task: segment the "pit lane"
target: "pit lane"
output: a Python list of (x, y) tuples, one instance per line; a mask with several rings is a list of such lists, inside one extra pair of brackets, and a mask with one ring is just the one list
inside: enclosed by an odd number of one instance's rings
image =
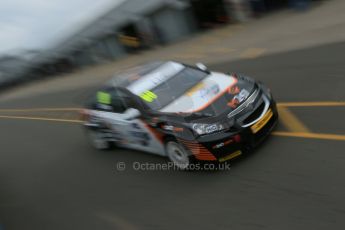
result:
[[(173, 229), (179, 228), (220, 229), (323, 229), (327, 228), (340, 229), (344, 226), (345, 188), (342, 177), (345, 173), (345, 141), (341, 139), (345, 134), (343, 117), (345, 116), (344, 106), (331, 104), (345, 101), (344, 42), (331, 45), (323, 46), (253, 59), (227, 63), (219, 63), (209, 68), (227, 72), (242, 72), (261, 80), (271, 88), (276, 99), (291, 115), (283, 118), (272, 136), (253, 153), (233, 163), (230, 171), (210, 172), (197, 172), (134, 170), (132, 166), (134, 162), (166, 163), (164, 158), (129, 150), (116, 150), (112, 152), (101, 152), (94, 150), (87, 145), (75, 111), (42, 111), (41, 108), (78, 109), (93, 87), (70, 90), (33, 96), (1, 103), (0, 118), (1, 138), (0, 171), (0, 222), (8, 229)], [(286, 106), (286, 102), (292, 103), (331, 102), (322, 106)], [(117, 162), (123, 162), (127, 169), (120, 171), (116, 169)], [(24, 116), (39, 119), (23, 119)]]

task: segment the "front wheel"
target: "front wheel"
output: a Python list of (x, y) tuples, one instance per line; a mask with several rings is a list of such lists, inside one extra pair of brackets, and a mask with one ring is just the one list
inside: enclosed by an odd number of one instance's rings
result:
[(168, 157), (178, 168), (183, 169), (183, 170), (188, 168), (190, 166), (192, 159), (191, 154), (180, 144), (174, 141), (168, 141), (166, 144), (166, 152)]

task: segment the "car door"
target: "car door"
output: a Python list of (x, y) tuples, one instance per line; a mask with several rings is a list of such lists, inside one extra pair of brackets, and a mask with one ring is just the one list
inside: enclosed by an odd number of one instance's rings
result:
[(125, 145), (138, 145), (145, 142), (145, 134), (143, 133), (135, 132), (137, 125), (138, 118), (134, 117), (130, 118), (127, 112), (129, 109), (134, 107), (133, 103), (131, 103), (131, 99), (126, 94), (121, 91), (117, 89), (114, 89), (109, 92), (111, 99), (109, 105), (111, 108), (111, 110), (105, 114), (103, 114), (103, 118), (104, 118), (114, 134), (118, 139), (119, 143)]
[[(103, 111), (101, 116), (110, 128), (114, 136), (117, 141), (118, 145), (125, 147), (142, 150), (145, 151), (162, 155), (164, 155), (164, 147), (158, 139), (153, 131), (144, 120), (142, 116), (139, 111), (143, 111), (135, 101), (132, 97), (123, 91), (118, 89), (114, 89), (107, 93), (109, 97), (110, 94), (110, 100), (103, 100), (108, 103), (109, 111)], [(133, 116), (132, 110), (136, 110), (138, 114)]]

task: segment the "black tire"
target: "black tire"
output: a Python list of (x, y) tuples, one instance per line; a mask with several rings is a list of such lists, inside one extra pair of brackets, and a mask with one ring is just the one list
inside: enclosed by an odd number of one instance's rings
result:
[(86, 134), (90, 144), (93, 148), (100, 150), (109, 150), (113, 148), (114, 147), (114, 143), (105, 139), (104, 136), (105, 133), (100, 131), (96, 129), (86, 129)]
[(166, 154), (169, 159), (174, 165), (180, 169), (184, 170), (189, 169), (190, 165), (194, 162), (194, 158), (190, 151), (185, 148), (182, 144), (177, 142), (175, 139), (170, 138), (166, 140), (165, 144), (165, 148)]

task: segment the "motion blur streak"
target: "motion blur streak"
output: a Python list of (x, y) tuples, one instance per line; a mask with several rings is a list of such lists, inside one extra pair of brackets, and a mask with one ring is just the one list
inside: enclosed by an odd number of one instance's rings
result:
[(24, 109), (0, 109), (0, 112), (36, 112), (53, 111), (78, 111), (82, 109), (83, 108), (28, 108)]
[(331, 101), (323, 101), (319, 102), (283, 102), (277, 103), (278, 106), (291, 107), (322, 107), (339, 106), (345, 106), (345, 102), (341, 101), (337, 102)]
[[(93, 3), (106, 1), (75, 0), (66, 5), (67, 0), (0, 0), (0, 50), (9, 52), (0, 55), (0, 230), (34, 230), (41, 229), (58, 230), (169, 229), (234, 229), (238, 230), (287, 229), (345, 229), (345, 185), (344, 181), (345, 169), (345, 65), (345, 0), (124, 0), (115, 7), (110, 7), (98, 18), (94, 10), (86, 16), (87, 10), (74, 4), (84, 4), (87, 9), (95, 9)], [(273, 133), (252, 152), (230, 162), (231, 170), (213, 172), (165, 170), (134, 170), (133, 163), (163, 165), (167, 163), (164, 158), (138, 151), (116, 148), (112, 151), (97, 151), (89, 145), (78, 113), (100, 87), (119, 71), (143, 63), (161, 60), (176, 60), (192, 65), (202, 62), (211, 70), (227, 73), (242, 73), (261, 81), (272, 93), (283, 113)], [(67, 20), (64, 10), (76, 16), (84, 15), (78, 26)], [(29, 23), (55, 32), (29, 30)], [(9, 43), (23, 49), (10, 52)], [(298, 121), (299, 128), (287, 126), (293, 120)], [(24, 46), (31, 41), (45, 46)], [(65, 27), (71, 34), (62, 34), (60, 27)], [(116, 169), (119, 162), (124, 167), (122, 171)], [(57, 43), (42, 38), (53, 37)]]
[[(280, 132), (276, 131), (271, 134), (278, 136), (293, 137), (309, 138), (316, 139), (334, 140), (338, 140), (345, 141), (345, 135), (325, 134), (320, 133), (300, 132)], [(0, 115), (0, 118), (11, 119), (33, 120), (46, 121), (64, 122), (69, 123), (82, 123), (82, 121), (80, 120), (72, 120), (64, 119), (52, 118), (36, 117), (16, 116), (4, 116)]]
[(0, 115), (0, 118), (13, 119), (31, 120), (50, 121), (60, 122), (77, 123), (82, 123), (82, 121), (80, 120), (75, 120), (63, 119), (53, 118), (37, 117), (21, 116), (6, 116)]
[(276, 131), (272, 134), (277, 136), (294, 137), (306, 138), (317, 139), (330, 140), (345, 141), (345, 135), (328, 134), (318, 133), (313, 133), (307, 132), (309, 133), (297, 132), (282, 132)]

